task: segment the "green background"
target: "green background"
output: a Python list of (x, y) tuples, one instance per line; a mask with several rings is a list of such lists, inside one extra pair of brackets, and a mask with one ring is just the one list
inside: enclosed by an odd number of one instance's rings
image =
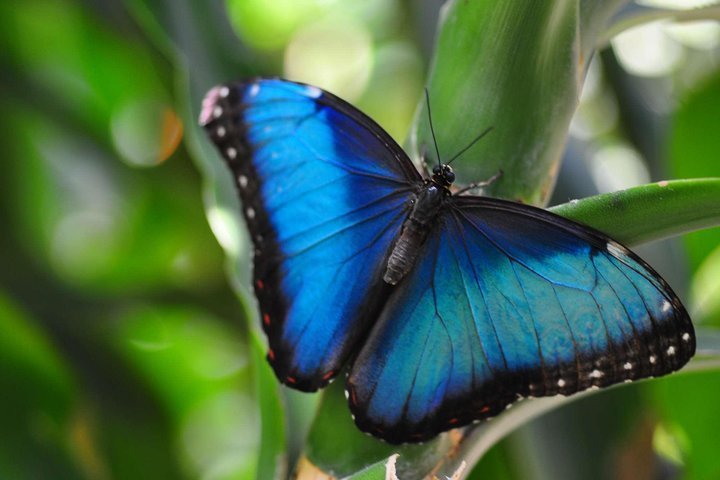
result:
[[(459, 445), (450, 435), (424, 446), (394, 448), (356, 434), (337, 383), (323, 398), (280, 389), (264, 361), (264, 348), (247, 283), (250, 257), (231, 178), (195, 122), (203, 93), (214, 84), (255, 75), (284, 75), (330, 89), (372, 116), (417, 158), (429, 140), (421, 89), (428, 84), (441, 154), (449, 158), (488, 125), (496, 129), (456, 162), (460, 181), (481, 180), (503, 167), (507, 181), (494, 185), (492, 194), (539, 204), (560, 204), (601, 193), (608, 196), (564, 205), (557, 210), (636, 244), (700, 228), (704, 230), (640, 247), (638, 251), (672, 284), (692, 313), (704, 352), (718, 352), (720, 343), (711, 328), (720, 325), (720, 232), (720, 193), (717, 179), (672, 184), (676, 196), (665, 200), (655, 184), (611, 196), (611, 192), (665, 179), (692, 179), (720, 176), (720, 80), (718, 32), (693, 43), (665, 32), (672, 45), (655, 63), (675, 59), (664, 71), (633, 73), (619, 43), (606, 43), (609, 34), (663, 13), (633, 8), (632, 2), (507, 2), (450, 2), (441, 13), (437, 2), (389, 0), (332, 0), (125, 1), (36, 0), (0, 3), (0, 130), (3, 173), (0, 177), (0, 479), (109, 479), (166, 478), (241, 479), (283, 477), (299, 464), (304, 476), (315, 469), (346, 475), (378, 462), (356, 478), (384, 478), (385, 458), (397, 451), (400, 479), (415, 478), (435, 469), (448, 475), (467, 459), (465, 474), (475, 479), (719, 478), (720, 378), (712, 356), (701, 358), (686, 373), (609, 390), (516, 417), (518, 429), (498, 425), (470, 433)], [(495, 433), (513, 433), (498, 443)]]

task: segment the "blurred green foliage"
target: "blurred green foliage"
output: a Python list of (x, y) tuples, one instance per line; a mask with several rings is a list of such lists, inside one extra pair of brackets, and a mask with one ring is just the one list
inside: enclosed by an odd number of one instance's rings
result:
[[(252, 301), (243, 282), (249, 272), (249, 256), (231, 181), (194, 122), (202, 93), (215, 83), (252, 75), (285, 75), (327, 88), (359, 106), (402, 142), (411, 124), (424, 83), (438, 12), (421, 1), (262, 0), (176, 1), (37, 0), (0, 3), (0, 128), (4, 173), (0, 178), (0, 428), (0, 478), (116, 479), (157, 478), (245, 479), (283, 477), (298, 460), (352, 472), (377, 461), (380, 468), (395, 449), (370, 438), (338, 438), (334, 426), (312, 421), (319, 397), (283, 392), (266, 364)], [(683, 478), (717, 478), (717, 372), (710, 371), (633, 385), (583, 399), (530, 424), (497, 445), (469, 472), (470, 478), (639, 478), (626, 472), (669, 472)], [(718, 53), (718, 42), (705, 49), (680, 44), (686, 59), (664, 74), (648, 79), (631, 74), (605, 54), (592, 66), (560, 173), (557, 203), (603, 191), (609, 180), (625, 187), (639, 182), (635, 167), (611, 170), (615, 160), (597, 154), (620, 144), (649, 176), (646, 180), (719, 176), (720, 76), (705, 59)], [(681, 292), (699, 324), (720, 324), (720, 233), (715, 229), (689, 235), (647, 255)], [(405, 449), (399, 461), (421, 470), (438, 462), (452, 440), (445, 435), (435, 445), (438, 457)], [(350, 421), (339, 393), (323, 397), (324, 405)], [(650, 92), (668, 101), (663, 111), (643, 96)], [(444, 139), (452, 133), (437, 124)], [(431, 93), (438, 103), (445, 93)]]

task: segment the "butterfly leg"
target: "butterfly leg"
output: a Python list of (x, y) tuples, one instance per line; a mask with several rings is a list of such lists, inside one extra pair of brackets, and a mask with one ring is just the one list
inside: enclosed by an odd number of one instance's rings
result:
[(460, 195), (468, 191), (479, 189), (478, 195), (482, 196), (484, 188), (491, 185), (501, 178), (504, 174), (503, 170), (497, 170), (499, 171), (486, 180), (480, 182), (476, 182), (472, 183), (458, 191), (453, 194), (456, 195)]

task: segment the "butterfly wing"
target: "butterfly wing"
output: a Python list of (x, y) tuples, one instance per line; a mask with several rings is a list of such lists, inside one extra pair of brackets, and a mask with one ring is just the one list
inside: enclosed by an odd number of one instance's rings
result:
[(348, 376), (349, 403), (359, 427), (391, 442), (421, 441), (450, 428), (496, 415), (520, 397), (564, 394), (669, 373), (683, 366), (695, 352), (695, 337), (687, 312), (665, 281), (635, 254), (600, 233), (540, 209), (494, 199), (475, 197), (453, 197), (428, 239), (412, 273), (394, 291)]
[(259, 79), (254, 81), (217, 87), (206, 95), (200, 121), (230, 167), (242, 200), (245, 219), (254, 243), (254, 289), (259, 302), (263, 326), (269, 338), (268, 358), (280, 380), (298, 389), (312, 391), (324, 386), (339, 370), (348, 357), (355, 343), (376, 317), (387, 287), (381, 281), (384, 260), (406, 214), (409, 198), (422, 179), (400, 147), (376, 124), (349, 104), (317, 88), (277, 79)]

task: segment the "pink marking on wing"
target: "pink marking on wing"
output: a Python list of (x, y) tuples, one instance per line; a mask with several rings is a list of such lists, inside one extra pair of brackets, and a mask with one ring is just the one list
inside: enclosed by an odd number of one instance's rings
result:
[(203, 100), (201, 112), (199, 118), (200, 125), (204, 126), (212, 120), (214, 116), (213, 113), (214, 107), (216, 106), (217, 100), (220, 96), (220, 91), (221, 87), (215, 86), (208, 92)]

